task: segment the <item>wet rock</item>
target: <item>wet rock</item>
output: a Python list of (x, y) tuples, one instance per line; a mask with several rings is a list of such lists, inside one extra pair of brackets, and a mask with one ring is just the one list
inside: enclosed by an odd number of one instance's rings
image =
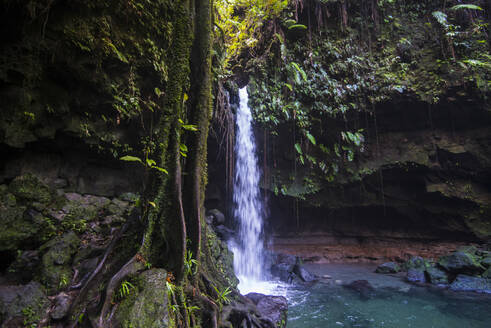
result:
[(294, 265), (293, 269), (293, 273), (294, 273), (304, 282), (311, 282), (316, 281), (318, 280), (316, 276), (312, 274), (301, 265), (301, 264), (298, 263)]
[(426, 275), (428, 279), (429, 282), (436, 285), (446, 285), (448, 284), (448, 280), (447, 273), (444, 271), (434, 266), (432, 266), (426, 269)]
[(362, 298), (366, 299), (370, 298), (375, 290), (373, 286), (366, 280), (356, 280), (352, 282), (342, 286), (348, 289), (352, 290), (358, 293)]
[(224, 214), (217, 209), (212, 209), (208, 211), (208, 215), (214, 216), (213, 217), (213, 225), (217, 225), (216, 226), (225, 224), (225, 218)]
[(69, 295), (65, 293), (59, 293), (55, 298), (54, 306), (50, 314), (51, 318), (55, 320), (58, 320), (63, 318), (67, 315), (70, 308), (71, 303), (71, 299)]
[(377, 273), (385, 273), (383, 274), (392, 273), (396, 273), (400, 271), (400, 269), (396, 262), (388, 262), (380, 265), (379, 265), (375, 271)]
[(275, 264), (271, 266), (271, 274), (276, 277), (277, 277), (282, 281), (289, 283), (292, 281), (293, 277), (293, 273), (292, 273), (294, 265), (292, 264), (282, 263), (278, 263), (280, 264)]
[(151, 269), (140, 274), (137, 279), (137, 288), (131, 291), (130, 295), (123, 300), (117, 310), (115, 316), (120, 325), (116, 324), (113, 326), (118, 326), (138, 328), (159, 328), (168, 327), (169, 316), (168, 309), (168, 298), (166, 286), (166, 282), (167, 272), (162, 269)]
[(407, 272), (407, 280), (411, 282), (424, 283), (426, 280), (425, 276), (425, 272), (423, 270), (414, 268), (410, 268)]
[(446, 256), (444, 256), (439, 259), (438, 264), (446, 270), (453, 273), (465, 273), (474, 274), (483, 271), (477, 257), (473, 253), (458, 251)]
[(287, 319), (288, 304), (286, 298), (282, 296), (270, 296), (257, 293), (250, 293), (245, 296), (248, 298), (256, 305), (257, 310), (263, 318), (266, 318), (270, 320), (278, 327), (283, 327), (286, 325)]
[(223, 225), (219, 225), (215, 227), (215, 231), (218, 237), (222, 240), (227, 241), (233, 238), (235, 234), (233, 230), (230, 229)]
[(459, 274), (454, 281), (450, 284), (450, 289), (454, 291), (469, 291), (483, 293), (491, 293), (491, 279), (477, 277), (465, 275), (463, 274)]
[[(30, 282), (29, 284), (16, 286), (0, 286), (0, 320), (3, 324), (2, 327), (12, 327), (37, 326), (37, 324), (42, 318), (50, 303), (46, 295), (43, 287), (37, 282)], [(20, 325), (16, 325), (19, 321)]]

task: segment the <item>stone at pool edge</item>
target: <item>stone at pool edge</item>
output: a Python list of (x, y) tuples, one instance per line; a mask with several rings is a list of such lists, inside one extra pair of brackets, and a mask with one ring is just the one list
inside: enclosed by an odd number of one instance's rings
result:
[(482, 278), (478, 277), (465, 275), (460, 273), (456, 278), (450, 285), (450, 289), (454, 291), (463, 291), (483, 293), (491, 294), (491, 279)]
[(285, 327), (287, 321), (288, 303), (286, 298), (282, 296), (274, 296), (266, 295), (258, 293), (250, 293), (244, 296), (252, 301), (256, 306), (257, 309), (261, 316), (270, 320), (278, 327)]
[(380, 264), (375, 271), (377, 273), (381, 273), (385, 274), (390, 273), (396, 273), (400, 271), (400, 268), (398, 264), (394, 262), (385, 262), (387, 263)]
[(447, 273), (444, 271), (435, 266), (432, 266), (426, 269), (426, 275), (430, 283), (437, 285), (448, 285), (449, 282), (448, 279)]
[(414, 268), (410, 268), (407, 272), (407, 280), (410, 282), (422, 283), (426, 282), (425, 271), (420, 269)]
[(470, 253), (462, 251), (457, 251), (445, 256), (441, 257), (438, 261), (438, 265), (445, 269), (446, 271), (456, 273), (472, 273), (474, 274), (483, 271), (483, 267), (480, 264), (475, 254)]

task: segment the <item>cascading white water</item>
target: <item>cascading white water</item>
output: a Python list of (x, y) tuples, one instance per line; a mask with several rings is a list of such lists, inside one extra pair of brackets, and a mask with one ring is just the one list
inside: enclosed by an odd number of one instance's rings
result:
[(248, 96), (246, 87), (239, 90), (240, 105), (236, 117), (236, 139), (235, 148), (236, 158), (234, 188), (234, 212), (235, 218), (239, 223), (238, 240), (230, 246), (234, 254), (234, 269), (240, 281), (238, 288), (244, 294), (254, 291), (262, 291), (265, 283), (264, 263), (263, 220), (263, 207), (259, 189), (260, 173), (257, 162), (255, 141), (252, 129), (252, 115), (248, 103)]

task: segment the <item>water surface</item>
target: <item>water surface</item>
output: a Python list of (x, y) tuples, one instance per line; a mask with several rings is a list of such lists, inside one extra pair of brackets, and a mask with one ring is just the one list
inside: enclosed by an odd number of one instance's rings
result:
[[(439, 288), (432, 288), (416, 286), (405, 282), (402, 275), (385, 275), (372, 273), (376, 267), (361, 265), (335, 265), (305, 265), (309, 270), (319, 275), (329, 275), (333, 278), (308, 286), (299, 286), (279, 287), (278, 293), (286, 295), (289, 301), (288, 328), (362, 327), (367, 328), (385, 327), (396, 328), (412, 327), (419, 328), (491, 328), (491, 295), (452, 292)], [(341, 285), (360, 279), (368, 280), (375, 290), (360, 294)]]

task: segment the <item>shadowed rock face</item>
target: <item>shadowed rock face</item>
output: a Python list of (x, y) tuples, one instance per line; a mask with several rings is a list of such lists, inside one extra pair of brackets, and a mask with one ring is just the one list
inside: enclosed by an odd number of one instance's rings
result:
[[(393, 101), (377, 108), (377, 126), (371, 121), (360, 123), (366, 131), (367, 139), (364, 152), (359, 154), (359, 161), (350, 167), (351, 173), (343, 173), (332, 182), (321, 182), (317, 192), (303, 195), (305, 199), (296, 201), (290, 196), (269, 194), (270, 216), (270, 228), (274, 233), (274, 250), (300, 255), (318, 262), (388, 260), (404, 260), (413, 255), (435, 258), (453, 251), (461, 245), (470, 242), (483, 243), (491, 237), (491, 188), (491, 114), (479, 104), (463, 99), (430, 108), (408, 97), (403, 101)], [(276, 169), (270, 167), (271, 172), (286, 175), (289, 161), (284, 158), (277, 158)], [(287, 152), (288, 145), (276, 142), (276, 153)]]

